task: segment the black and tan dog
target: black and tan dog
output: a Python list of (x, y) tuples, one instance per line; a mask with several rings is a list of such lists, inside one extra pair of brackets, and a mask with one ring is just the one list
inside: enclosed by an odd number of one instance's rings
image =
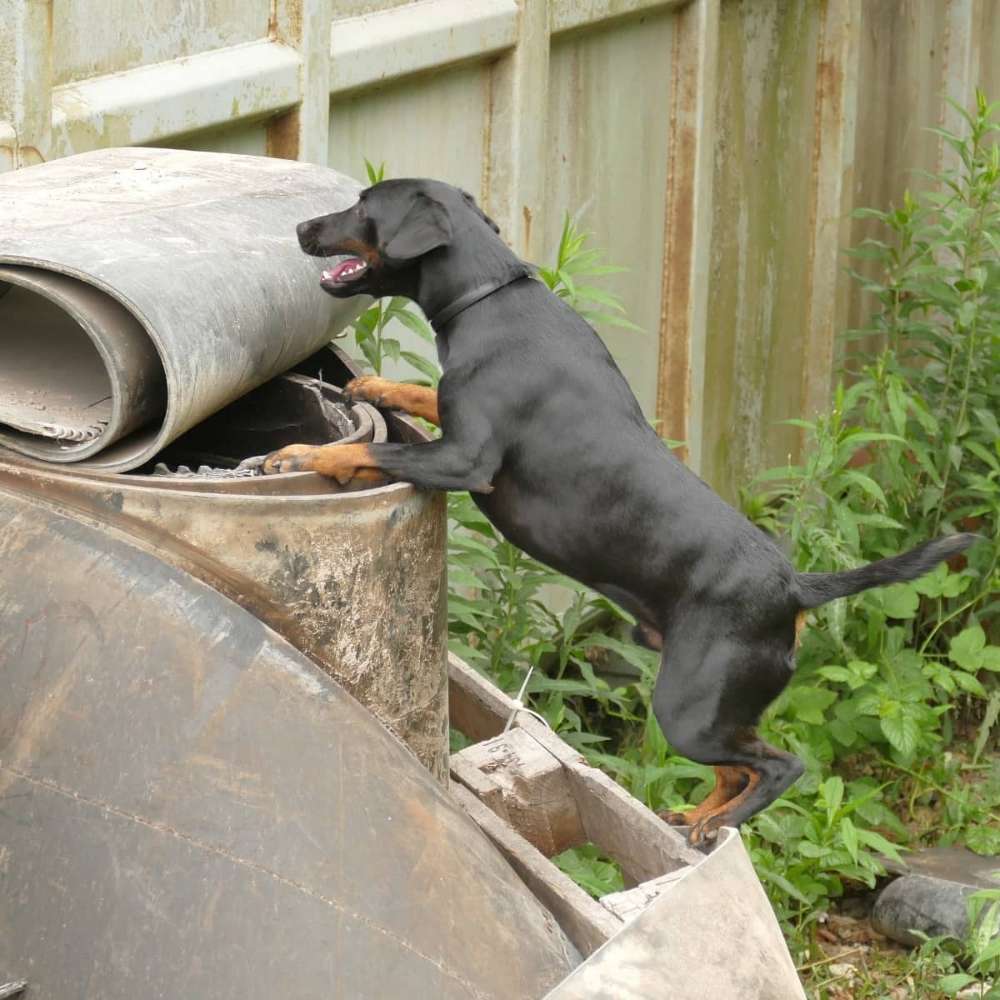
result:
[(916, 578), (977, 539), (972, 535), (956, 535), (929, 542), (911, 551), (846, 573), (798, 574), (773, 541), (719, 497), (668, 450), (650, 427), (624, 378), (593, 328), (534, 277), (499, 237), (497, 228), (468, 194), (443, 183), (425, 180), (392, 180), (367, 189), (353, 208), (300, 224), (298, 234), (303, 251), (316, 256), (350, 255), (322, 274), (321, 286), (333, 296), (407, 296), (419, 304), (434, 326), (443, 373), (438, 392), (368, 376), (348, 385), (351, 396), (418, 415), (441, 426), (441, 438), (422, 444), (291, 445), (267, 457), (265, 471), (312, 470), (339, 480), (395, 478), (432, 489), (470, 491), (481, 509), (506, 537), (540, 560), (611, 598), (635, 616), (647, 644), (666, 649), (653, 698), (656, 716), (669, 742), (683, 755), (716, 768), (716, 788), (694, 811), (666, 818), (690, 825), (693, 844), (712, 837), (721, 825), (739, 825), (778, 797), (803, 772), (800, 760), (763, 742), (754, 731), (762, 712), (785, 687), (794, 669), (796, 635), (804, 609), (872, 587)]

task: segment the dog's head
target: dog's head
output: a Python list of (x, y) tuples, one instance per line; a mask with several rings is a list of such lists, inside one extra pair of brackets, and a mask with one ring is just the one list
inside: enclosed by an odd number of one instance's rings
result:
[(305, 253), (319, 257), (347, 256), (322, 273), (321, 285), (330, 295), (340, 298), (361, 294), (377, 296), (403, 294), (412, 282), (413, 273), (427, 255), (451, 246), (457, 233), (470, 226), (487, 226), (495, 233), (500, 232), (495, 223), (478, 208), (471, 194), (436, 180), (399, 179), (381, 182), (361, 192), (358, 202), (349, 209), (303, 222), (297, 228), (299, 243)]

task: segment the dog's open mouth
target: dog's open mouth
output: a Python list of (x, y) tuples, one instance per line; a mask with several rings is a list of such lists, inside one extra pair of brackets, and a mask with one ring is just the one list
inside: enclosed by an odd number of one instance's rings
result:
[(351, 256), (332, 267), (323, 271), (320, 280), (322, 286), (327, 287), (342, 286), (356, 280), (368, 270), (368, 264), (363, 258)]

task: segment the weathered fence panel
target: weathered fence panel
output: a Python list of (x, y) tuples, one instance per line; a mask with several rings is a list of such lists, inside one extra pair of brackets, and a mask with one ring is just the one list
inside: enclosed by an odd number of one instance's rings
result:
[(783, 461), (800, 448), (800, 435), (778, 421), (815, 412), (828, 398), (837, 331), (861, 322), (869, 305), (850, 286), (841, 249), (863, 238), (871, 226), (849, 217), (855, 205), (885, 206), (917, 181), (911, 170), (940, 167), (947, 152), (926, 126), (958, 124), (944, 97), (968, 104), (977, 84), (1000, 97), (1000, 0), (214, 0), (0, 0), (0, 171), (102, 146), (147, 144), (246, 152), (325, 162), (361, 177), (364, 158), (385, 162), (392, 176), (433, 175), (462, 185), (479, 197), (517, 250), (533, 261), (551, 260), (565, 211), (573, 212), (625, 273), (609, 280), (643, 333), (602, 330), (648, 412), (710, 482), (731, 496), (762, 466)]

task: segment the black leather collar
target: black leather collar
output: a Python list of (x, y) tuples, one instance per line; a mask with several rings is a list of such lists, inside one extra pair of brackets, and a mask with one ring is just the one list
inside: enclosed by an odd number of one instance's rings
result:
[(532, 272), (526, 268), (524, 270), (504, 278), (498, 278), (482, 284), (471, 290), (437, 311), (433, 316), (429, 316), (428, 320), (435, 329), (443, 328), (461, 313), (499, 290), (516, 281), (532, 276)]

